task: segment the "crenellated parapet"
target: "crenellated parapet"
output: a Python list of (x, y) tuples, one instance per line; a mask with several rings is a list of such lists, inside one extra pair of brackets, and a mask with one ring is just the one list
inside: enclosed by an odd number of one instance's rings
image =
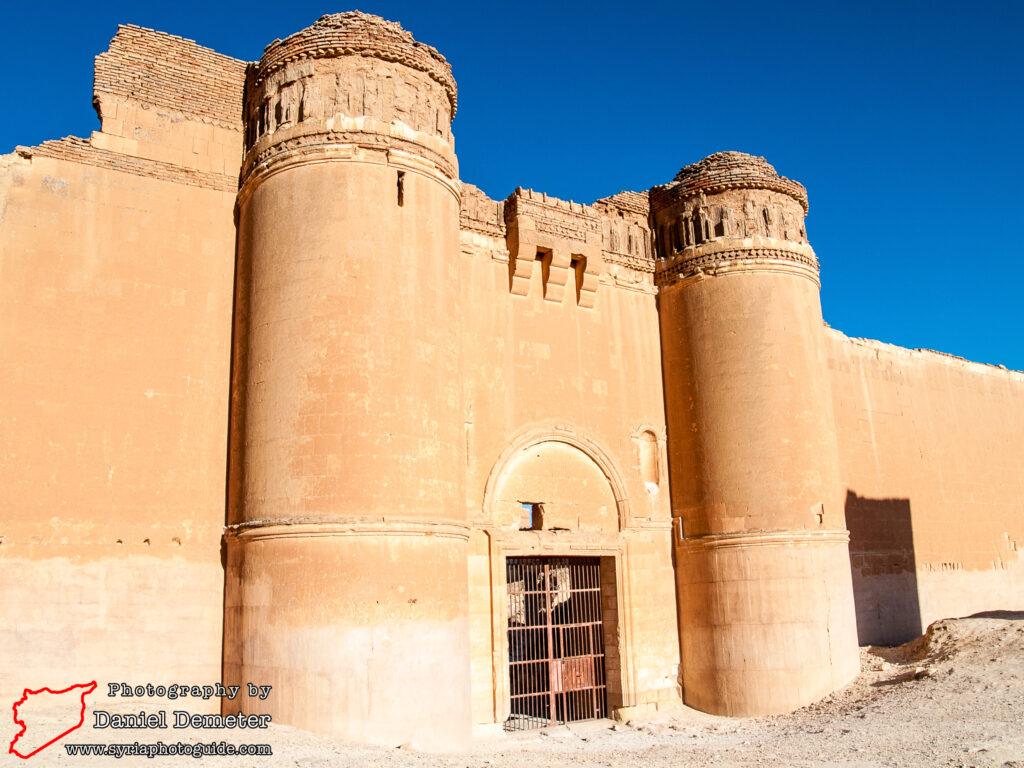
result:
[(724, 152), (714, 154), (682, 169), (670, 184), (653, 188), (650, 193), (652, 223), (655, 231), (658, 257), (657, 282), (664, 284), (704, 272), (730, 268), (778, 267), (796, 269), (817, 282), (818, 261), (806, 237), (804, 219), (808, 206), (806, 190), (801, 184), (779, 175), (765, 159), (736, 152)]
[(326, 152), (345, 153), (357, 158), (363, 150), (387, 152), (389, 161), (446, 178), (457, 194), (457, 164), (450, 124), (456, 109), (457, 90), (449, 63), (432, 47), (418, 42), (400, 25), (369, 14), (350, 12), (323, 16), (310, 27), (267, 46), (261, 60), (248, 69), (245, 102), (245, 158), (242, 169), (243, 185), (254, 173), (297, 157), (315, 157)]

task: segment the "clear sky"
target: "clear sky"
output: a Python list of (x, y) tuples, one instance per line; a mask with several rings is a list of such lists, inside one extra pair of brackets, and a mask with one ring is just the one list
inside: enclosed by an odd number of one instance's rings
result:
[[(500, 200), (520, 185), (584, 203), (626, 189), (641, 190), (670, 180), (679, 168), (717, 150), (737, 150), (767, 157), (780, 173), (806, 184), (811, 199), (807, 233), (821, 261), (824, 319), (843, 332), (1024, 370), (1024, 149), (1024, 2), (832, 2), (556, 2), (446, 2), (359, 0), (359, 9), (399, 21), (420, 40), (435, 46), (451, 61), (461, 93), (454, 127), (462, 177)], [(118, 23), (134, 23), (190, 38), (228, 55), (255, 61), (269, 41), (306, 27), (322, 14), (352, 9), (305, 0), (267, 2), (58, 2), (27, 4), (7, 13), (0, 65), (6, 75), (0, 152), (66, 135), (86, 136), (99, 126), (91, 103), (93, 57), (105, 49)]]

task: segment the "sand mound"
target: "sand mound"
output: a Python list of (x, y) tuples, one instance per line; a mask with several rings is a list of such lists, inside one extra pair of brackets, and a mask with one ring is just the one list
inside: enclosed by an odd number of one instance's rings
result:
[(973, 661), (988, 656), (992, 661), (1008, 652), (1019, 651), (1024, 647), (1024, 612), (997, 611), (956, 619), (943, 619), (930, 624), (924, 635), (882, 655), (890, 662), (934, 665), (949, 662), (959, 657), (963, 661)]

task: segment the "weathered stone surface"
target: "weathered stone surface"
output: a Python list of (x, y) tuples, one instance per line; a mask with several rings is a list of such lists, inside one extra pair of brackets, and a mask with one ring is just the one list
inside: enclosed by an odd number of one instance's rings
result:
[[(171, 35), (124, 25), (97, 60), (94, 98), (102, 128), (87, 138), (63, 138), (0, 157), (1, 425), (0, 585), (13, 620), (0, 627), (0, 695), (45, 683), (53, 670), (77, 678), (273, 685), (272, 697), (243, 706), (287, 723), (360, 741), (448, 747), (502, 725), (511, 710), (508, 557), (597, 557), (608, 713), (623, 721), (686, 701), (709, 711), (742, 715), (787, 711), (820, 698), (853, 676), (857, 642), (899, 641), (941, 616), (1024, 607), (1018, 543), (1024, 536), (1021, 477), (1024, 375), (931, 352), (847, 338), (822, 323), (818, 263), (805, 231), (807, 191), (756, 156), (722, 151), (683, 168), (669, 184), (581, 204), (520, 187), (500, 201), (461, 179), (451, 131), (457, 87), (446, 59), (393, 22), (359, 12), (330, 15), (267, 48), (260, 61), (246, 64)], [(543, 522), (523, 526), (524, 504)]]

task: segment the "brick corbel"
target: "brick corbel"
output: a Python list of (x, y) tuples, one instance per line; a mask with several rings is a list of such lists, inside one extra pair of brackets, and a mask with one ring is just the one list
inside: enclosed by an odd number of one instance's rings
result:
[(603, 266), (602, 245), (600, 235), (593, 233), (588, 233), (587, 242), (579, 255), (584, 258), (582, 273), (575, 276), (578, 291), (577, 300), (578, 306), (585, 308), (594, 308), (599, 281)]
[(543, 271), (544, 299), (556, 303), (561, 303), (564, 297), (566, 286), (569, 280), (571, 260), (571, 254), (563, 245), (549, 250), (543, 260)]
[(533, 221), (527, 216), (517, 215), (509, 224), (506, 235), (509, 255), (510, 291), (515, 295), (525, 296), (528, 292), (533, 263), (536, 259), (537, 251), (536, 234)]

